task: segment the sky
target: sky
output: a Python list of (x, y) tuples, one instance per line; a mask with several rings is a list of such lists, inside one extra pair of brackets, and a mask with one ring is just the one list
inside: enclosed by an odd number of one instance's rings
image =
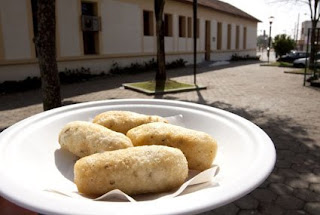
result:
[(258, 30), (257, 34), (259, 35), (263, 34), (264, 29), (268, 35), (269, 33), (269, 17), (272, 16), (274, 17), (271, 36), (273, 37), (278, 34), (282, 34), (284, 33), (291, 36), (291, 38), (295, 39), (297, 34), (297, 24), (299, 18), (299, 35), (298, 39), (300, 38), (301, 24), (303, 21), (310, 20), (310, 10), (307, 4), (299, 3), (293, 3), (296, 1), (291, 0), (292, 3), (283, 3), (278, 0), (219, 0), (225, 2), (226, 2), (240, 9), (253, 16), (261, 21), (261, 23), (258, 23)]

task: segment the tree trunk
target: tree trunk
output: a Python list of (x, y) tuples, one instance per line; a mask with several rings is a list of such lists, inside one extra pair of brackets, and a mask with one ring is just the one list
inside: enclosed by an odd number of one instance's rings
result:
[(154, 5), (156, 21), (156, 25), (157, 45), (157, 62), (158, 66), (156, 74), (156, 90), (163, 90), (164, 88), (165, 83), (166, 79), (165, 60), (165, 56), (164, 37), (164, 27), (163, 12), (164, 10), (165, 0), (154, 0)]
[(315, 63), (315, 57), (317, 50), (317, 45), (315, 43), (316, 36), (316, 32), (317, 20), (312, 20), (311, 39), (310, 37), (311, 45), (310, 58), (309, 65), (310, 65), (312, 69), (314, 69)]
[(39, 65), (41, 77), (41, 82), (43, 105), (43, 109), (46, 110), (52, 109), (61, 106), (61, 102), (60, 87), (57, 64), (56, 59), (56, 49), (55, 26), (55, 0), (38, 0), (38, 9), (37, 13), (38, 19), (38, 34), (36, 39), (35, 37), (35, 42), (38, 55)]

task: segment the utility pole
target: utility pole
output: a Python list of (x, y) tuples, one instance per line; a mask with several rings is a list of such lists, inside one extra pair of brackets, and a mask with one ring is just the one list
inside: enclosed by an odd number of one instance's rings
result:
[(296, 44), (298, 44), (298, 40), (299, 30), (299, 24), (300, 16), (300, 12), (298, 15), (298, 18), (296, 30)]
[(268, 64), (270, 61), (270, 56), (271, 42), (271, 33), (272, 25), (274, 17), (272, 16), (270, 17), (269, 18), (269, 22), (270, 26), (269, 31), (269, 35), (268, 46), (267, 50)]

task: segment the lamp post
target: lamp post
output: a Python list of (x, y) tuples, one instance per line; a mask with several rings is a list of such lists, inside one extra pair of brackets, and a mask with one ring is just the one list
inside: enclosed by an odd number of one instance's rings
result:
[(270, 28), (269, 29), (269, 37), (267, 50), (268, 64), (269, 62), (270, 55), (271, 41), (271, 31), (272, 25), (274, 18), (272, 15), (271, 17), (269, 17)]

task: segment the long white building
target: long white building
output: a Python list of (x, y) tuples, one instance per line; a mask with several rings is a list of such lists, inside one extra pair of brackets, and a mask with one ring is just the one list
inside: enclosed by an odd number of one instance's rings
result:
[[(123, 66), (136, 62), (144, 62), (156, 57), (156, 42), (154, 9), (153, 0), (56, 0), (56, 20), (57, 58), (59, 70), (79, 68), (84, 67), (89, 68), (93, 72), (108, 72), (113, 62)], [(257, 24), (259, 20), (240, 10), (228, 4), (215, 0), (198, 0), (198, 27), (197, 31), (198, 63), (207, 60), (227, 60), (234, 54), (256, 56)], [(37, 32), (37, 20), (36, 16), (37, 0), (0, 0), (0, 83), (7, 80), (22, 80), (29, 76), (39, 76), (39, 70), (37, 62), (37, 56), (33, 39)], [(192, 0), (166, 0), (165, 9), (165, 48), (167, 63), (181, 57), (192, 64), (193, 59)]]

